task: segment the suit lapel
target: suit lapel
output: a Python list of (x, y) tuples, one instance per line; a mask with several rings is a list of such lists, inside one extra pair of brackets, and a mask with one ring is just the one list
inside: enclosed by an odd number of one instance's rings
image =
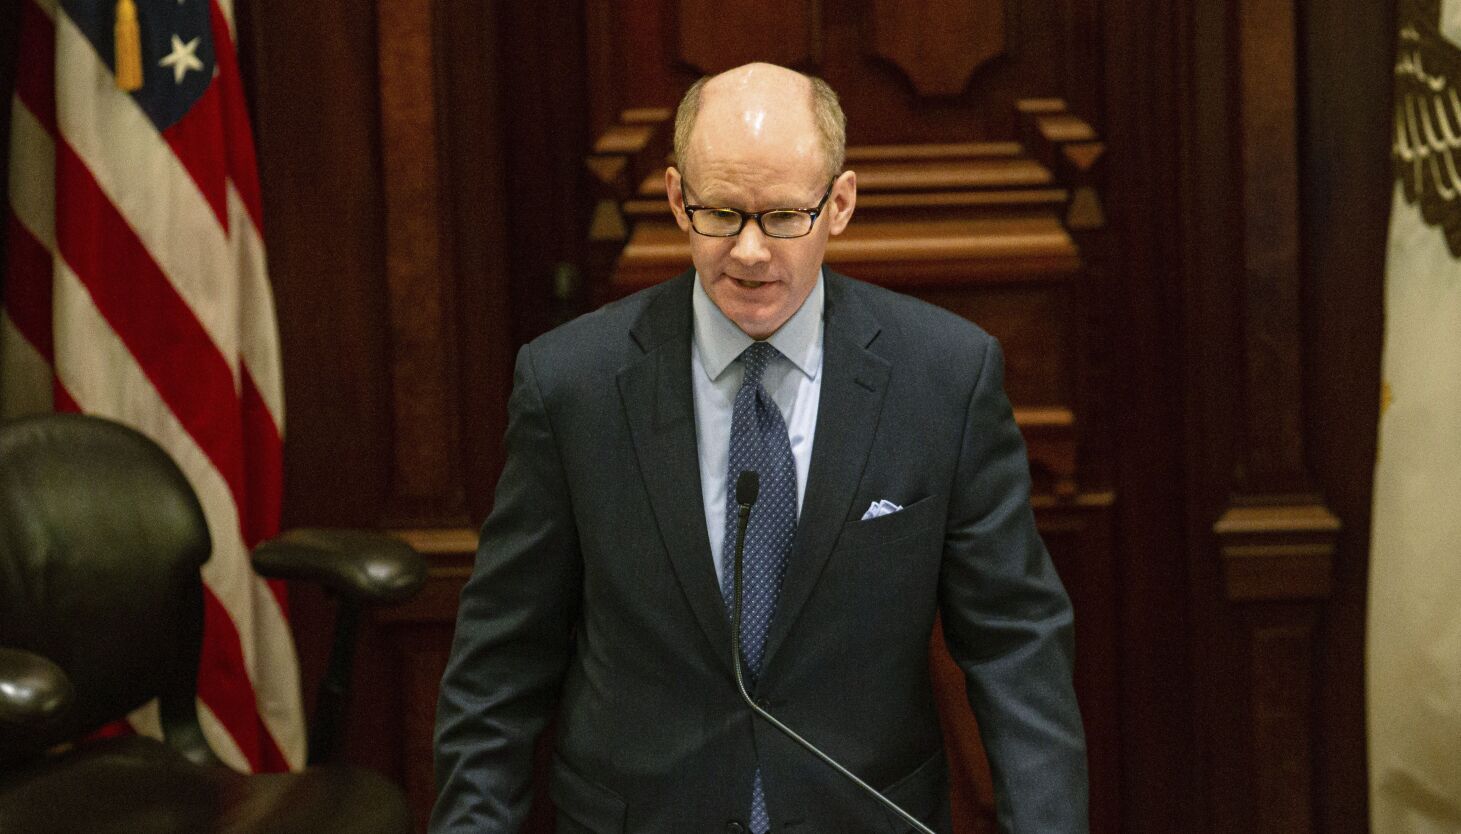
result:
[(730, 632), (707, 536), (699, 468), (690, 367), (692, 271), (668, 282), (637, 323), (632, 334), (646, 354), (620, 372), (618, 382), (637, 458), (659, 528), (677, 578), (700, 625), (727, 671), (731, 671)]
[(828, 270), (826, 288), (823, 376), (808, 482), (799, 523), (781, 595), (768, 637), (763, 667), (767, 669), (814, 588), (826, 564), (856, 492), (877, 427), (891, 364), (867, 348), (880, 332), (878, 324), (853, 293), (851, 281)]

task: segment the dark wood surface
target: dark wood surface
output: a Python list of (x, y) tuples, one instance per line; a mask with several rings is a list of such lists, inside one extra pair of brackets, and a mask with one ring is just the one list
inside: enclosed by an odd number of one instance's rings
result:
[(1001, 0), (982, 0), (965, 3), (949, 3), (938, 0), (874, 0), (871, 23), (875, 52), (900, 70), (921, 97), (956, 96), (965, 90), (972, 75), (977, 68), (1005, 52), (1005, 3)]
[[(1048, 503), (1037, 511), (1078, 609), (1081, 701), (1092, 721), (1095, 830), (1133, 832), (1366, 831), (1362, 648), (1385, 225), (1390, 193), (1387, 134), (1393, 3), (1134, 0), (1005, 3), (1002, 50), (970, 69), (952, 96), (912, 79), (899, 58), (879, 57), (879, 43), (904, 37), (878, 23), (886, 3), (806, 3), (811, 43), (786, 39), (844, 94), (855, 144), (950, 143), (1020, 139), (1015, 98), (1058, 95), (1094, 127), (1106, 149), (1095, 178), (1105, 225), (1100, 235), (1074, 231), (1084, 275), (1064, 302), (1042, 302), (1038, 282), (983, 296), (970, 316), (993, 319), (1011, 350), (1011, 391), (1026, 406), (1064, 407), (1079, 430), (1074, 479), (1087, 501), (1109, 494), (1110, 507)], [(238, 4), (260, 149), (269, 254), (284, 347), (288, 412), (286, 520), (291, 523), (400, 526), (432, 553), (432, 578), (422, 598), (374, 618), (365, 635), (348, 755), (405, 782), (419, 808), (430, 804), (429, 727), (473, 527), (490, 507), (515, 346), (590, 304), (588, 227), (596, 195), (582, 159), (627, 106), (671, 105), (698, 70), (756, 52), (774, 26), (739, 27), (715, 51), (685, 51), (707, 27), (695, 2), (502, 4), (483, 0), (302, 4), (246, 0)], [(1323, 570), (1246, 571), (1242, 547), (1275, 548), (1274, 538), (1241, 539), (1249, 497), (1270, 497), (1290, 536), (1316, 502), (1343, 525), (1324, 540)], [(331, 611), (325, 600), (299, 592), (293, 610), (308, 684), (318, 679)], [(15, 0), (0, 5), (0, 93), (10, 93)], [(976, 780), (956, 799), (986, 831), (990, 800)], [(416, 102), (389, 89), (410, 77), (430, 79), (430, 102)], [(425, 183), (401, 183), (392, 160), (429, 160)], [(950, 727), (951, 745), (978, 776), (969, 728)], [(428, 241), (427, 260), (390, 261), (409, 234)], [(1047, 338), (1063, 338), (1076, 365), (1039, 350)], [(426, 384), (433, 413), (416, 413), (414, 384)], [(948, 87), (962, 69), (942, 66), (932, 76)], [(1253, 68), (1289, 76), (1256, 84)], [(633, 35), (635, 50), (603, 49)], [(951, 287), (940, 302), (969, 303)]]
[(824, 4), (818, 0), (786, 0), (778, 3), (754, 2), (724, 3), (717, 0), (680, 0), (666, 4), (677, 35), (671, 47), (673, 58), (696, 74), (709, 74), (757, 60), (808, 69), (816, 64), (821, 41), (820, 18)]
[[(910, 3), (911, 7), (923, 10), (924, 26), (951, 20), (953, 30), (967, 29), (968, 10), (978, 14), (1003, 14), (1004, 43), (1018, 46), (976, 68), (960, 96), (949, 96), (940, 89), (921, 96), (907, 74), (892, 62), (878, 56), (879, 31), (886, 40), (890, 30), (878, 27), (874, 0), (783, 4), (759, 0), (737, 4), (738, 13), (758, 22), (742, 26), (716, 25), (725, 15), (727, 6), (666, 0), (632, 3), (591, 0), (585, 4), (590, 33), (590, 128), (595, 137), (613, 123), (623, 109), (649, 102), (673, 105), (691, 82), (702, 73), (728, 69), (751, 55), (771, 56), (785, 51), (779, 21), (789, 15), (793, 34), (809, 6), (814, 26), (813, 65), (800, 68), (813, 69), (842, 93), (849, 122), (849, 141), (854, 144), (964, 141), (1014, 135), (1015, 117), (1011, 105), (1016, 98), (1038, 95), (1065, 95), (1076, 113), (1089, 116), (1098, 108), (1091, 82), (1099, 79), (1099, 7), (1094, 3), (1047, 0), (1013, 3), (968, 0)], [(721, 45), (705, 48), (720, 61), (693, 64), (683, 59), (680, 38), (685, 32), (713, 31)], [(609, 48), (632, 40), (634, 49)], [(933, 77), (950, 74), (938, 68)]]
[(1198, 714), (1193, 705), (1191, 587), (1185, 560), (1185, 497), (1183, 493), (1184, 402), (1181, 372), (1190, 360), (1179, 346), (1184, 324), (1176, 313), (1182, 287), (1183, 246), (1178, 199), (1183, 185), (1177, 166), (1183, 133), (1181, 125), (1195, 99), (1186, 81), (1187, 46), (1193, 36), (1185, 10), (1164, 0), (1123, 0), (1108, 8), (1101, 53), (1110, 56), (1102, 92), (1109, 113), (1104, 136), (1111, 150), (1105, 199), (1111, 211), (1111, 246), (1120, 253), (1113, 269), (1097, 276), (1086, 299), (1104, 326), (1095, 332), (1119, 363), (1094, 400), (1108, 405), (1112, 429), (1109, 467), (1123, 499), (1116, 507), (1115, 531), (1119, 567), (1117, 595), (1121, 785), (1118, 794), (1120, 831), (1144, 834), (1205, 830), (1200, 823), (1202, 802), (1195, 735)]
[(1377, 431), (1385, 237), (1393, 187), (1390, 159), (1394, 2), (1386, 1), (1329, 7), (1314, 3), (1300, 15), (1298, 35), (1304, 57), (1300, 80), (1300, 237), (1305, 280), (1301, 300), (1306, 391), (1304, 432), (1311, 470), (1331, 509), (1345, 522), (1333, 560), (1333, 588), (1317, 630), (1315, 725), (1315, 830), (1340, 833), (1367, 831), (1367, 776), (1365, 764), (1363, 652), (1372, 478)]
[(237, 7), (241, 36), (250, 68), (269, 265), (280, 318), (286, 400), (285, 523), (375, 526), (384, 515), (393, 447), (388, 292), (385, 259), (385, 188), (380, 173), (382, 164), (374, 2), (354, 0), (329, 8), (316, 5), (298, 8), (278, 0), (253, 0)]

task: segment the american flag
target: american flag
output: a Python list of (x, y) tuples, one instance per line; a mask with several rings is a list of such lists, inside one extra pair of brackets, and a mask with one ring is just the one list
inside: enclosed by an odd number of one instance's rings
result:
[[(277, 531), (280, 511), (283, 410), (278, 340), (262, 242), (259, 185), (233, 35), (231, 0), (22, 0), (16, 90), (12, 106), (6, 270), (0, 331), (0, 417), (52, 410), (89, 412), (117, 420), (147, 433), (171, 454), (201, 497), (215, 549), (205, 568), (205, 637), (198, 686), (204, 730), (219, 757), (241, 771), (282, 770), (303, 766), (305, 744), (297, 667), (282, 588), (257, 578), (247, 560), (251, 547)], [(136, 730), (156, 734), (155, 705), (129, 717)], [(113, 68), (139, 65), (142, 73), (130, 83)]]

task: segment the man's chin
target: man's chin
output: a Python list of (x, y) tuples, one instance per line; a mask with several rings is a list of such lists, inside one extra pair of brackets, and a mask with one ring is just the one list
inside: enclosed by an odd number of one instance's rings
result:
[(780, 315), (783, 311), (781, 304), (768, 301), (764, 303), (749, 303), (746, 299), (738, 297), (734, 292), (724, 292), (712, 295), (712, 300), (725, 316), (741, 330), (756, 339), (762, 339), (774, 332), (783, 320)]
[(768, 313), (764, 315), (748, 315), (744, 313), (728, 316), (740, 329), (752, 338), (758, 340), (765, 339), (774, 333), (783, 322), (773, 313)]

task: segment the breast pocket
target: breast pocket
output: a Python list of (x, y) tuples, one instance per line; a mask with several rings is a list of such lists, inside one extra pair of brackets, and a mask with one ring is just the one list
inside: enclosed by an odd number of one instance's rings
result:
[(943, 521), (943, 502), (935, 495), (930, 495), (906, 506), (901, 510), (870, 519), (850, 522), (844, 525), (837, 541), (836, 550), (852, 550), (873, 547), (882, 547), (925, 532)]

